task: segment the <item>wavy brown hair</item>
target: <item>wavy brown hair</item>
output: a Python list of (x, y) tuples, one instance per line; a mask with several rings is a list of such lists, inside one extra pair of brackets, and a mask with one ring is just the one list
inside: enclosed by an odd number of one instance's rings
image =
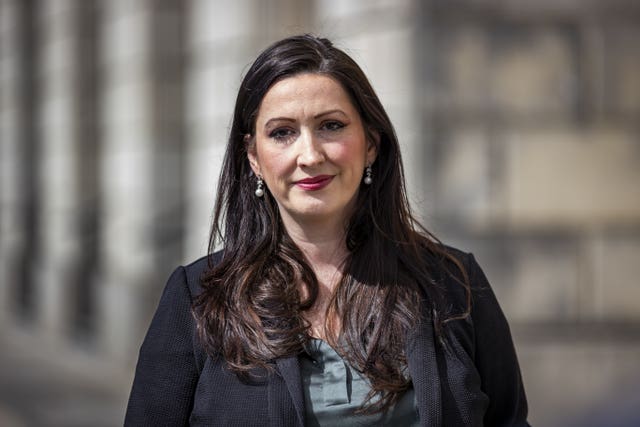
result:
[[(255, 123), (261, 101), (272, 85), (281, 80), (302, 73), (317, 73), (331, 77), (342, 85), (359, 113), (369, 138), (377, 142), (378, 155), (373, 165), (375, 179), (371, 185), (361, 185), (357, 197), (356, 207), (346, 230), (346, 242), (349, 254), (343, 265), (343, 276), (329, 303), (327, 318), (337, 318), (341, 326), (338, 336), (329, 335), (328, 340), (352, 366), (368, 378), (372, 388), (362, 411), (371, 413), (388, 410), (411, 385), (405, 353), (407, 333), (425, 313), (443, 318), (440, 303), (442, 293), (433, 274), (436, 265), (455, 265), (469, 296), (466, 274), (460, 263), (429, 233), (417, 223), (411, 213), (406, 194), (403, 169), (397, 137), (388, 116), (364, 73), (352, 59), (326, 39), (303, 34), (278, 41), (262, 52), (247, 72), (240, 86), (218, 187), (209, 247), (210, 254), (219, 243), (224, 248), (218, 263), (211, 264), (203, 279), (203, 290), (193, 306), (201, 341), (209, 354), (223, 357), (229, 369), (246, 379), (257, 368), (272, 369), (274, 359), (300, 354), (309, 337), (305, 311), (312, 307), (318, 294), (318, 280), (303, 254), (286, 232), (274, 198), (266, 188), (262, 199), (254, 195), (256, 181), (247, 158), (247, 135), (255, 135)], [(299, 290), (301, 284), (308, 288), (304, 299)], [(442, 321), (434, 321), (437, 330)]]

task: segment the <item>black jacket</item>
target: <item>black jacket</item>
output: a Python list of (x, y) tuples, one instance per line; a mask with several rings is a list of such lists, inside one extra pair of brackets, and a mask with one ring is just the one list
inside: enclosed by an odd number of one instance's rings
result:
[[(297, 356), (276, 360), (276, 371), (264, 382), (252, 384), (243, 383), (225, 367), (221, 358), (208, 358), (197, 341), (191, 307), (193, 297), (201, 291), (200, 278), (207, 265), (206, 257), (187, 266), (177, 268), (169, 279), (146, 337), (141, 347), (125, 420), (126, 426), (297, 426), (304, 426), (304, 404), (301, 378)], [(421, 425), (428, 426), (527, 426), (527, 404), (516, 355), (507, 322), (485, 277), (472, 255), (456, 252), (467, 270), (471, 281), (473, 300), (471, 316), (464, 320), (456, 320), (444, 324), (444, 343), (435, 342), (432, 322), (427, 321), (411, 333), (407, 341), (408, 368), (413, 382)], [(464, 307), (464, 293), (461, 286), (450, 277), (443, 281), (452, 305)]]

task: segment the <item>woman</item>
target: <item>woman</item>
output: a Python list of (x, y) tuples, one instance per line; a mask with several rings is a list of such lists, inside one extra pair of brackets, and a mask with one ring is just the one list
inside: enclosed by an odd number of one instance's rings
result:
[[(519, 369), (508, 326), (487, 281), (472, 256), (442, 245), (414, 221), (407, 202), (399, 146), (392, 124), (370, 84), (355, 62), (325, 39), (304, 35), (280, 40), (261, 53), (246, 74), (240, 87), (219, 185), (210, 244), (210, 256), (176, 270), (170, 278), (141, 349), (125, 425), (266, 425), (281, 426), (324, 425), (420, 425), (429, 426), (526, 425), (527, 406)], [(219, 242), (224, 250), (212, 253)]]

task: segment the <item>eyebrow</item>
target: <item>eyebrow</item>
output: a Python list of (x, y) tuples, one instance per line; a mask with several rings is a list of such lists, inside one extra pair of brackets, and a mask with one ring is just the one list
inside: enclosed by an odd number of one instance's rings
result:
[(328, 111), (317, 114), (314, 118), (315, 119), (328, 115), (335, 113), (339, 113), (345, 116), (347, 116), (347, 114), (342, 110), (338, 109), (334, 109), (332, 110), (328, 110)]
[(290, 122), (294, 122), (295, 120), (291, 118), (285, 117), (276, 117), (269, 119), (264, 125), (265, 128), (269, 126), (272, 122), (285, 121)]
[[(322, 112), (314, 116), (313, 118), (316, 119), (329, 115), (336, 113), (340, 114), (346, 117), (348, 117), (346, 113), (343, 110), (339, 109), (332, 109), (334, 110), (330, 110)], [(295, 120), (291, 118), (287, 117), (276, 117), (269, 119), (264, 125), (265, 128), (269, 126), (272, 122), (282, 121), (291, 122), (295, 122)]]

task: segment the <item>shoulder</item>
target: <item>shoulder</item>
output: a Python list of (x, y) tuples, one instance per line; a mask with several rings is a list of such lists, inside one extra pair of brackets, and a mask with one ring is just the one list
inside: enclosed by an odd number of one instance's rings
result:
[(495, 334), (502, 334), (506, 336), (510, 336), (507, 320), (500, 304), (484, 272), (476, 260), (475, 256), (471, 253), (464, 252), (456, 248), (444, 247), (451, 257), (440, 263), (439, 270), (440, 279), (438, 283), (442, 292), (444, 304), (440, 306), (441, 312), (445, 318), (461, 320), (463, 322), (450, 322), (449, 325), (453, 325), (471, 327), (474, 335), (479, 332), (486, 334), (490, 331)]
[(178, 268), (178, 270), (183, 270), (190, 293), (193, 298), (202, 292), (202, 279), (206, 272), (219, 263), (222, 257), (223, 251), (218, 251), (216, 252), (202, 257), (188, 264)]
[(425, 251), (424, 260), (432, 280), (432, 284), (438, 291), (442, 303), (449, 309), (445, 311), (466, 311), (469, 294), (481, 289), (486, 285), (477, 278), (481, 270), (473, 254), (444, 244), (437, 244)]
[(452, 318), (465, 319), (469, 322), (492, 320), (496, 317), (504, 317), (492, 288), (484, 272), (473, 254), (450, 246), (439, 245), (425, 257), (432, 280), (431, 287), (433, 291), (429, 294), (435, 299), (434, 303), (440, 314), (442, 320)]
[[(441, 259), (440, 268), (446, 270), (445, 278), (450, 280), (452, 279), (459, 278), (464, 274), (470, 275), (480, 268), (473, 253), (467, 252), (460, 249), (442, 244), (438, 247), (448, 256)], [(458, 264), (455, 263), (456, 260)]]

